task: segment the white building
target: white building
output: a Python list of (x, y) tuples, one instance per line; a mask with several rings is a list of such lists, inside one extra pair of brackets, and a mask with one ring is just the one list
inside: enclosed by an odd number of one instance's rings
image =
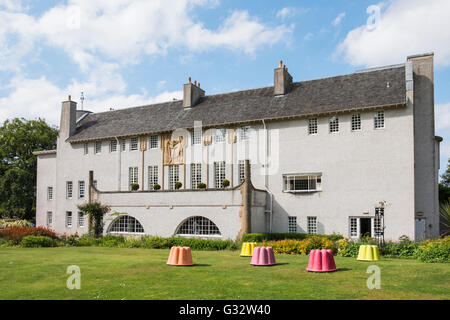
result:
[[(361, 71), (346, 75), (294, 83), (286, 67), (281, 64), (274, 71), (274, 86), (208, 96), (196, 82), (184, 84), (184, 100), (98, 113), (76, 110), (76, 103), (70, 100), (62, 103), (60, 131), (56, 150), (34, 152), (38, 157), (36, 220), (38, 225), (48, 226), (60, 233), (87, 233), (87, 222), (78, 211), (77, 204), (96, 200), (111, 207), (111, 212), (121, 212), (120, 217), (106, 217), (105, 233), (146, 234), (163, 236), (182, 235), (234, 239), (246, 232), (292, 232), (330, 234), (335, 233), (358, 238), (361, 234), (380, 235), (385, 225), (385, 238), (396, 240), (404, 234), (413, 239), (437, 237), (439, 228), (438, 197), (439, 143), (442, 139), (434, 135), (434, 87), (433, 54), (409, 56), (406, 63)], [(244, 160), (249, 160), (251, 179), (245, 179)], [(131, 191), (131, 183), (139, 183), (139, 190)], [(207, 189), (196, 189), (199, 182), (206, 183)], [(229, 179), (230, 187), (224, 188), (221, 182)], [(183, 184), (179, 190), (174, 190), (177, 180)], [(162, 190), (153, 190), (154, 184), (159, 184)]]

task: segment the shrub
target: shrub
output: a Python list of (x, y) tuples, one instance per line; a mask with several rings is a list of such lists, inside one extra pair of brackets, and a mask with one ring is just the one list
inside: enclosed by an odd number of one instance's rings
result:
[(60, 236), (60, 239), (63, 245), (68, 246), (77, 246), (79, 241), (80, 237), (76, 232), (75, 234), (69, 235), (63, 234), (65, 235)]
[(424, 250), (420, 250), (418, 254), (418, 260), (425, 262), (431, 263), (432, 262), (450, 262), (450, 246), (442, 245), (436, 245)]
[(139, 184), (137, 183), (131, 183), (130, 187), (131, 185), (131, 190), (134, 191), (138, 190), (139, 188)]
[(425, 262), (450, 262), (450, 235), (442, 239), (428, 240), (423, 241), (419, 247), (417, 254), (418, 260)]
[(337, 248), (336, 244), (332, 241), (324, 237), (318, 236), (312, 236), (302, 240), (289, 240), (267, 241), (263, 241), (263, 246), (271, 246), (276, 254), (280, 253), (289, 254), (298, 254), (307, 255), (311, 250), (316, 249), (331, 249), (335, 253), (337, 252)]
[(0, 220), (0, 229), (12, 227), (32, 227), (33, 225), (32, 223), (26, 220)]
[(161, 185), (157, 184), (154, 184), (153, 187), (154, 190), (160, 190), (161, 189)]
[(176, 181), (174, 186), (176, 190), (177, 188), (177, 190), (180, 189), (182, 187), (182, 183), (178, 181)]
[(247, 233), (249, 234), (244, 234), (242, 238), (242, 242), (260, 242), (267, 241), (284, 240), (289, 239), (298, 240), (302, 240), (314, 236), (326, 237), (328, 239), (332, 241), (337, 241), (344, 238), (343, 236), (335, 234), (329, 235), (317, 235), (301, 233)]
[(128, 237), (108, 235), (102, 238), (95, 238), (88, 236), (82, 236), (79, 240), (77, 245), (82, 246), (118, 247), (135, 248), (142, 248), (159, 249), (170, 248), (173, 246), (188, 246), (195, 250), (236, 250), (240, 246), (236, 242), (229, 240), (210, 240), (193, 238), (173, 237), (167, 238), (146, 236), (138, 237)]
[(26, 236), (45, 236), (49, 237), (53, 239), (58, 239), (57, 235), (51, 229), (44, 227), (9, 227), (11, 228), (0, 229), (0, 238), (3, 238), (9, 241), (14, 245), (16, 245), (20, 243), (22, 239)]
[(206, 187), (207, 187), (205, 183), (201, 182), (197, 184), (197, 188), (202, 189), (206, 189)]
[(31, 248), (32, 247), (53, 247), (57, 246), (56, 240), (46, 236), (24, 236), (20, 243), (20, 246), (25, 247)]
[(384, 244), (380, 246), (380, 253), (385, 256), (405, 258), (413, 258), (417, 257), (419, 246), (417, 242), (411, 241), (407, 236), (403, 236), (399, 238), (399, 242), (388, 241)]
[(338, 241), (338, 255), (344, 257), (351, 257), (355, 258), (357, 257), (359, 252), (359, 247), (363, 244), (359, 242), (355, 242), (346, 238), (345, 238)]
[(225, 178), (222, 182), (223, 187), (225, 187), (225, 188), (229, 186), (230, 185), (230, 181), (226, 179)]

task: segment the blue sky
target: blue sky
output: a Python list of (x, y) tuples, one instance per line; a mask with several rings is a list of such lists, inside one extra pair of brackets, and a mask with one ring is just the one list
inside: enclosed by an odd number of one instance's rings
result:
[(22, 1), (0, 0), (0, 121), (17, 116), (29, 119), (41, 117), (53, 124), (58, 125), (60, 102), (71, 94), (74, 100), (79, 100), (80, 92), (85, 91), (85, 108), (94, 111), (102, 111), (180, 98), (182, 86), (189, 76), (200, 82), (207, 95), (271, 85), (273, 78), (273, 69), (281, 58), (296, 81), (300, 81), (348, 73), (364, 68), (405, 62), (407, 55), (433, 51), (435, 55), (435, 79), (436, 133), (444, 137), (441, 155), (441, 168), (445, 168), (450, 152), (450, 72), (450, 0), (388, 0), (383, 2), (355, 0), (337, 1), (267, 1), (182, 0), (164, 1), (118, 0)]

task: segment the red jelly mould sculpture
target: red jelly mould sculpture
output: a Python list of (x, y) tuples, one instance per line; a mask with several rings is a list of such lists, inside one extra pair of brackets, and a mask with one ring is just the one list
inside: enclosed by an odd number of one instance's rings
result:
[(254, 247), (252, 258), (250, 264), (256, 266), (271, 266), (276, 264), (274, 253), (272, 247)]
[(316, 250), (311, 250), (309, 258), (309, 262), (308, 264), (307, 271), (314, 272), (333, 272), (339, 270), (336, 267), (332, 250), (328, 250), (322, 249), (323, 250), (315, 249)]

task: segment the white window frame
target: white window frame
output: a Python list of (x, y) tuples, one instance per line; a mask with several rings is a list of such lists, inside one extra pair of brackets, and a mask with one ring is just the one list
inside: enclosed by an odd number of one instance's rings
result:
[(47, 211), (47, 222), (46, 220), (47, 227), (52, 227), (53, 223), (53, 215), (52, 211)]
[(177, 228), (176, 235), (182, 236), (195, 237), (200, 237), (204, 236), (213, 237), (221, 237), (221, 233), (219, 229), (215, 223), (211, 220), (205, 217), (199, 216), (192, 216), (187, 219)]
[(317, 217), (313, 216), (308, 216), (307, 219), (307, 230), (308, 234), (317, 234)]
[(244, 126), (240, 127), (239, 132), (240, 141), (245, 141), (250, 139), (251, 133), (251, 126), (247, 125), (248, 126)]
[(288, 233), (296, 233), (298, 232), (297, 217), (298, 216), (288, 216)]
[(71, 181), (66, 181), (66, 197), (67, 199), (71, 199), (73, 196), (73, 182)]
[(84, 143), (83, 147), (84, 151), (84, 155), (87, 155), (89, 151), (89, 147), (88, 143)]
[(48, 186), (47, 189), (47, 200), (53, 200), (53, 188), (52, 186)]
[(175, 182), (179, 181), (180, 177), (179, 176), (179, 165), (170, 165), (168, 166), (169, 174), (169, 190), (175, 190)]
[(120, 141), (120, 144), (121, 152), (125, 152), (126, 150), (126, 140), (124, 139)]
[(158, 149), (159, 147), (159, 135), (151, 135), (149, 138), (149, 149)]
[(308, 120), (308, 134), (310, 135), (314, 135), (318, 133), (318, 118), (312, 118)]
[(110, 140), (109, 149), (111, 150), (109, 150), (112, 154), (112, 152), (116, 152), (117, 150), (117, 140)]
[(85, 197), (85, 181), (78, 181), (78, 185), (79, 197), (80, 199)]
[(200, 163), (191, 163), (190, 167), (191, 171), (191, 189), (198, 189), (198, 186), (197, 188), (198, 183), (202, 182), (202, 164)]
[(221, 161), (217, 162), (214, 162), (214, 184), (216, 189), (220, 189), (224, 188), (223, 184), (222, 183), (225, 178), (226, 180), (226, 165), (225, 161)]
[(159, 184), (158, 173), (159, 175), (159, 169), (157, 165), (153, 166), (148, 166), (148, 190), (154, 190), (154, 188), (153, 188), (155, 184)]
[(374, 118), (374, 129), (376, 130), (380, 129), (384, 129), (385, 127), (385, 115), (384, 111), (377, 111)]
[(83, 228), (85, 225), (85, 216), (82, 212), (78, 212), (78, 226), (79, 228)]
[(357, 217), (350, 217), (349, 220), (349, 237), (352, 238), (359, 238), (359, 229), (360, 231), (359, 224), (359, 218)]
[(339, 132), (339, 118), (336, 116), (334, 116), (329, 119), (329, 133), (334, 133)]
[(130, 139), (130, 151), (138, 151), (139, 147), (139, 139), (138, 137), (134, 137)]
[(202, 140), (202, 130), (198, 129), (195, 129), (191, 131), (191, 143), (192, 145), (196, 145), (201, 144)]
[[(320, 173), (310, 174), (287, 174), (283, 175), (283, 192), (297, 193), (301, 193), (316, 192), (322, 191), (322, 174)], [(301, 183), (305, 184), (304, 181), (307, 181), (307, 188), (301, 188)], [(296, 186), (300, 186), (297, 189)]]
[(139, 171), (138, 167), (129, 167), (129, 185), (128, 183), (129, 190), (132, 190), (131, 185), (131, 184), (135, 183), (139, 184), (139, 180), (138, 182), (139, 176), (138, 171)]
[(71, 228), (73, 224), (73, 215), (71, 211), (66, 211), (66, 228)]
[(222, 129), (216, 129), (214, 133), (214, 142), (217, 143), (222, 143), (226, 141), (226, 129), (224, 128), (220, 128)]
[(102, 141), (96, 141), (95, 144), (95, 154), (97, 154), (101, 153), (102, 149)]
[(353, 114), (351, 120), (351, 131), (353, 132), (357, 131), (361, 131), (362, 130), (361, 115), (362, 114)]

